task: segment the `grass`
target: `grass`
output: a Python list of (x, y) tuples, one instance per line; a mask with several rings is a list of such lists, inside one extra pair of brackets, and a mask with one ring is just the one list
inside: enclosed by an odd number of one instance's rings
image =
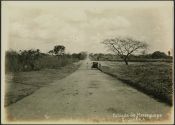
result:
[[(49, 68), (42, 69), (38, 71), (20, 72), (9, 73), (5, 75), (6, 79), (5, 80), (5, 89), (6, 87), (5, 96), (5, 106), (7, 106), (20, 100), (36, 91), (38, 89), (44, 86), (46, 86), (55, 81), (63, 78), (67, 76), (72, 73), (79, 68), (80, 64), (80, 62), (75, 62), (77, 63), (71, 63), (63, 67), (58, 67), (55, 69), (47, 69)], [(48, 59), (48, 63), (50, 62)]]
[(162, 62), (130, 62), (130, 64), (128, 66), (126, 65), (122, 62), (112, 62), (109, 61), (105, 62), (101, 62), (102, 66), (100, 70), (103, 72), (111, 75), (118, 78), (119, 79), (143, 92), (157, 99), (170, 105), (172, 105), (173, 84), (172, 81), (172, 63)]

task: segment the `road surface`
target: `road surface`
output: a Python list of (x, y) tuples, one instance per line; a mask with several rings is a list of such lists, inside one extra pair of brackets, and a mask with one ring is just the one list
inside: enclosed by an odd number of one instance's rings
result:
[[(17, 121), (21, 123), (24, 122), (36, 121), (49, 122), (64, 122), (68, 123), (71, 122), (76, 123), (83, 122), (87, 123), (110, 122), (122, 122), (122, 120), (134, 120), (138, 121), (140, 120), (144, 121), (147, 117), (142, 118), (142, 116), (140, 115), (149, 114), (154, 116), (151, 120), (155, 120), (155, 113), (159, 119), (157, 120), (165, 120), (169, 116), (170, 107), (163, 103), (161, 103), (139, 91), (112, 77), (97, 70), (92, 70), (90, 67), (91, 63), (89, 60), (85, 60), (77, 71), (76, 71), (62, 80), (58, 80), (46, 87), (41, 88), (31, 95), (11, 105), (6, 108), (8, 120), (13, 122)], [(125, 119), (122, 119), (121, 116), (125, 116)]]

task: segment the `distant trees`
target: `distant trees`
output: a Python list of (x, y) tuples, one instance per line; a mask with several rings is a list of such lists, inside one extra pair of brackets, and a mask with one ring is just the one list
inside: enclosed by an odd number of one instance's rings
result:
[(79, 54), (79, 58), (80, 60), (84, 60), (87, 56), (87, 52), (83, 52), (85, 51), (78, 53)]
[[(67, 54), (65, 53), (65, 49), (64, 47), (60, 47), (61, 49), (58, 47), (55, 54), (54, 50), (49, 51), (49, 54), (43, 53), (41, 53), (39, 49), (34, 50), (36, 49), (24, 50), (17, 51), (9, 50), (11, 51), (6, 51), (5, 58), (5, 68), (6, 72), (13, 72), (26, 71), (30, 71), (39, 70), (43, 68), (55, 68), (62, 67), (64, 66), (80, 60), (82, 60), (86, 58), (87, 54), (86, 52), (83, 52), (71, 54)], [(57, 55), (59, 58), (59, 56), (62, 58), (57, 59)], [(51, 54), (53, 55), (48, 55)]]
[[(129, 61), (136, 62), (144, 62), (155, 61), (159, 61), (172, 62), (172, 56), (169, 56), (164, 53), (165, 52), (158, 51), (154, 51), (156, 52), (146, 54), (144, 53), (139, 54), (135, 55), (136, 54), (131, 54), (129, 57)], [(90, 53), (89, 56), (91, 60), (96, 61), (122, 61), (122, 59), (120, 58), (121, 57), (115, 54), (111, 54), (107, 53), (109, 54), (101, 53)]]
[(147, 44), (143, 42), (136, 40), (135, 40), (131, 38), (123, 38), (115, 37), (117, 38), (106, 39), (103, 41), (101, 42), (104, 44), (109, 48), (109, 50), (120, 56), (124, 61), (127, 66), (128, 64), (128, 60), (129, 56), (135, 52), (137, 52), (141, 50), (143, 51), (144, 50), (147, 48)]
[(106, 60), (110, 61), (115, 60), (117, 59), (117, 55), (111, 54), (110, 53), (106, 54), (102, 53), (94, 53), (96, 54), (90, 53), (89, 56), (90, 59), (98, 61), (102, 61)]
[(51, 49), (48, 53), (52, 55), (54, 55), (54, 51), (52, 50)]
[(63, 56), (65, 53), (65, 46), (61, 45), (58, 45), (54, 46), (53, 50), (50, 50), (48, 53), (52, 55), (56, 55), (58, 58), (59, 60), (59, 57)]
[(51, 50), (47, 53), (41, 53), (39, 49), (34, 49), (15, 51), (11, 50), (6, 51), (5, 58), (5, 67), (6, 72), (12, 72), (25, 71), (29, 71), (38, 70), (44, 68), (53, 68), (62, 67), (71, 63), (81, 60), (85, 59), (87, 57), (87, 53), (85, 52), (75, 53), (73, 54), (65, 53), (65, 49), (66, 47), (62, 45), (57, 45), (53, 47), (53, 50)]
[(56, 56), (60, 56), (64, 55), (65, 51), (65, 46), (61, 45), (58, 45), (54, 46), (54, 50), (53, 48), (54, 53)]
[(167, 56), (164, 52), (156, 51), (152, 53), (151, 57), (155, 59), (163, 58), (167, 58)]
[(73, 53), (72, 56), (74, 58), (79, 58), (77, 59), (82, 60), (86, 58), (87, 57), (87, 53), (85, 52), (81, 52), (79, 53)]
[(72, 55), (68, 54), (65, 54), (65, 46), (61, 45), (58, 45), (54, 46), (53, 50), (50, 50), (48, 53), (51, 55), (55, 55), (59, 58), (57, 59), (62, 59), (58, 57), (64, 57), (65, 56), (71, 58), (76, 58), (80, 60), (82, 60), (86, 58), (87, 54), (88, 53), (83, 51), (79, 53), (73, 53)]

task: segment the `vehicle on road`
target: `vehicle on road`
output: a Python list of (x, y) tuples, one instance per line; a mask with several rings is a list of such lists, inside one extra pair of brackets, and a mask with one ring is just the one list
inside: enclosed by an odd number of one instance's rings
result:
[(98, 68), (98, 62), (92, 62), (92, 64), (91, 68)]

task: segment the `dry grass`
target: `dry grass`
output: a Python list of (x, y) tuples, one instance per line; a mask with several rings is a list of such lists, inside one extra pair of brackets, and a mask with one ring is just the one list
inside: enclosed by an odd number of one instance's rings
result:
[(5, 89), (6, 87), (5, 98), (5, 106), (7, 106), (18, 101), (27, 96), (31, 94), (41, 87), (46, 86), (55, 81), (63, 78), (70, 74), (76, 70), (77, 70), (80, 65), (80, 63), (74, 63), (67, 65), (66, 66), (55, 69), (44, 69), (37, 71), (22, 72), (18, 72), (7, 74), (6, 75), (6, 82)]
[(143, 92), (154, 97), (160, 101), (166, 102), (168, 104), (172, 105), (172, 95), (173, 91), (172, 82), (172, 63), (160, 62), (131, 62), (128, 66), (121, 62), (111, 62), (109, 61), (105, 63), (103, 61), (101, 70), (104, 72), (116, 77), (121, 80), (125, 82)]

